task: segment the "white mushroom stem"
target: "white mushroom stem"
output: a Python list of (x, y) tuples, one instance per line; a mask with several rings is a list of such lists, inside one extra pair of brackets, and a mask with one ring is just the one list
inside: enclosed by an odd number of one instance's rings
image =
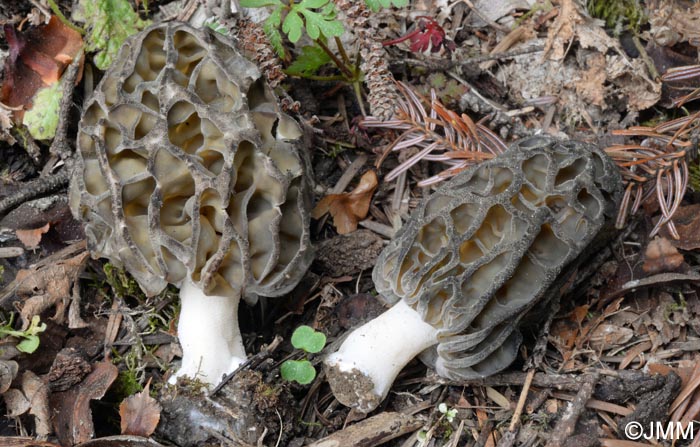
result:
[(372, 411), (387, 395), (396, 377), (409, 361), (421, 352), (437, 343), (437, 330), (429, 324), (424, 322), (419, 314), (402, 300), (378, 317), (353, 331), (342, 344), (339, 350), (326, 358), (325, 363), (329, 383), (337, 399), (345, 405), (363, 412)]
[(219, 384), (223, 376), (233, 371), (246, 360), (246, 356), (238, 323), (238, 310), (239, 296), (208, 296), (188, 278), (184, 280), (180, 290), (181, 308), (178, 326), (178, 336), (183, 352), (181, 367), (174, 376), (170, 378), (170, 383), (175, 383), (179, 377), (186, 376), (211, 385)]

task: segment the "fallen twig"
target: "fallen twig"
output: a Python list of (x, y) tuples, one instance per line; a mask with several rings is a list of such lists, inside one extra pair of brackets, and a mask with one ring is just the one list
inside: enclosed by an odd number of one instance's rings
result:
[(423, 423), (419, 418), (401, 413), (391, 412), (383, 412), (379, 414), (352, 425), (342, 430), (337, 431), (329, 436), (307, 445), (307, 447), (370, 447), (377, 446), (422, 427)]
[(546, 447), (558, 447), (564, 444), (567, 438), (574, 432), (577, 420), (586, 407), (586, 403), (591, 397), (599, 378), (599, 373), (594, 373), (589, 375), (585, 375), (580, 388), (575, 398), (562, 417), (557, 424)]

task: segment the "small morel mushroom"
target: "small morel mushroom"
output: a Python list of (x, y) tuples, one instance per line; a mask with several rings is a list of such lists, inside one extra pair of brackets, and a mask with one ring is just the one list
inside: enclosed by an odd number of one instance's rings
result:
[(157, 294), (170, 283), (180, 287), (181, 306), (178, 333), (183, 350), (182, 367), (174, 377), (186, 375), (214, 385), (246, 359), (238, 324), (237, 309), (241, 295), (277, 296), (287, 292), (297, 284), (310, 262), (308, 189), (304, 179), (304, 167), (297, 146), (301, 133), (297, 123), (280, 111), (272, 90), (262, 81), (257, 67), (239, 54), (225, 37), (208, 29), (198, 30), (180, 22), (156, 25), (129, 39), (87, 103), (78, 130), (78, 161), (69, 192), (74, 215), (83, 220), (90, 250), (95, 257), (104, 257), (128, 270), (148, 296)]
[(372, 273), (377, 290), (394, 307), (351, 333), (338, 350), (325, 359), (326, 373), (334, 395), (343, 404), (364, 412), (372, 411), (386, 396), (400, 370), (418, 354), (442, 376), (451, 379), (465, 379), (488, 376), (505, 368), (515, 359), (522, 338), (517, 327), (523, 316), (554, 289), (555, 281), (565, 267), (576, 262), (615, 215), (622, 193), (622, 183), (617, 167), (602, 151), (591, 145), (574, 141), (563, 142), (547, 137), (531, 137), (517, 142), (501, 155), (464, 171), (440, 187), (420, 204), (402, 229), (380, 255)]

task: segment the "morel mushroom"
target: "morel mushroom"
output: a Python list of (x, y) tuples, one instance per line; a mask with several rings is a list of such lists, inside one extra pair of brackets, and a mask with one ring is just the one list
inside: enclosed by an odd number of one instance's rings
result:
[(156, 25), (129, 39), (87, 103), (78, 130), (78, 163), (71, 184), (71, 208), (83, 222), (91, 253), (126, 268), (149, 297), (162, 291), (168, 283), (180, 286), (181, 308), (178, 333), (183, 350), (182, 366), (175, 377), (186, 375), (214, 385), (246, 358), (238, 325), (237, 308), (241, 295), (278, 296), (294, 287), (310, 263), (308, 190), (304, 178), (304, 166), (296, 146), (301, 133), (297, 123), (280, 111), (276, 100), (256, 66), (240, 55), (225, 37), (210, 30), (197, 30), (181, 22)]
[(419, 353), (441, 376), (452, 379), (465, 379), (488, 376), (505, 368), (515, 359), (521, 340), (518, 324), (524, 315), (551, 290), (562, 270), (578, 258), (615, 214), (622, 192), (622, 184), (617, 168), (605, 154), (594, 146), (577, 142), (562, 142), (546, 137), (533, 137), (518, 141), (501, 155), (463, 172), (444, 184), (418, 206), (400, 232), (382, 252), (372, 273), (377, 290), (394, 307), (352, 332), (337, 351), (324, 360), (327, 376), (334, 394), (340, 402), (364, 412), (372, 411), (386, 396), (400, 370)]

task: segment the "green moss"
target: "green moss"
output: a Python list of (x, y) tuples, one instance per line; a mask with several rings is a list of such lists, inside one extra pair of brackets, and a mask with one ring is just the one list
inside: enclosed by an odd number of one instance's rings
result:
[(131, 370), (120, 371), (113, 385), (111, 390), (116, 398), (115, 401), (120, 401), (127, 397), (144, 390), (138, 379), (136, 371), (129, 369)]
[(122, 269), (117, 267), (110, 263), (106, 263), (103, 267), (107, 282), (115, 293), (121, 296), (132, 296), (140, 299), (145, 297), (138, 284), (135, 280)]
[(697, 161), (689, 164), (689, 172), (690, 176), (689, 181), (689, 185), (692, 190), (696, 192), (700, 191), (700, 165)]
[(640, 27), (646, 23), (648, 19), (639, 0), (587, 0), (587, 8), (589, 13), (592, 17), (604, 20), (607, 27), (613, 30), (617, 36), (622, 30), (629, 30), (638, 33)]

